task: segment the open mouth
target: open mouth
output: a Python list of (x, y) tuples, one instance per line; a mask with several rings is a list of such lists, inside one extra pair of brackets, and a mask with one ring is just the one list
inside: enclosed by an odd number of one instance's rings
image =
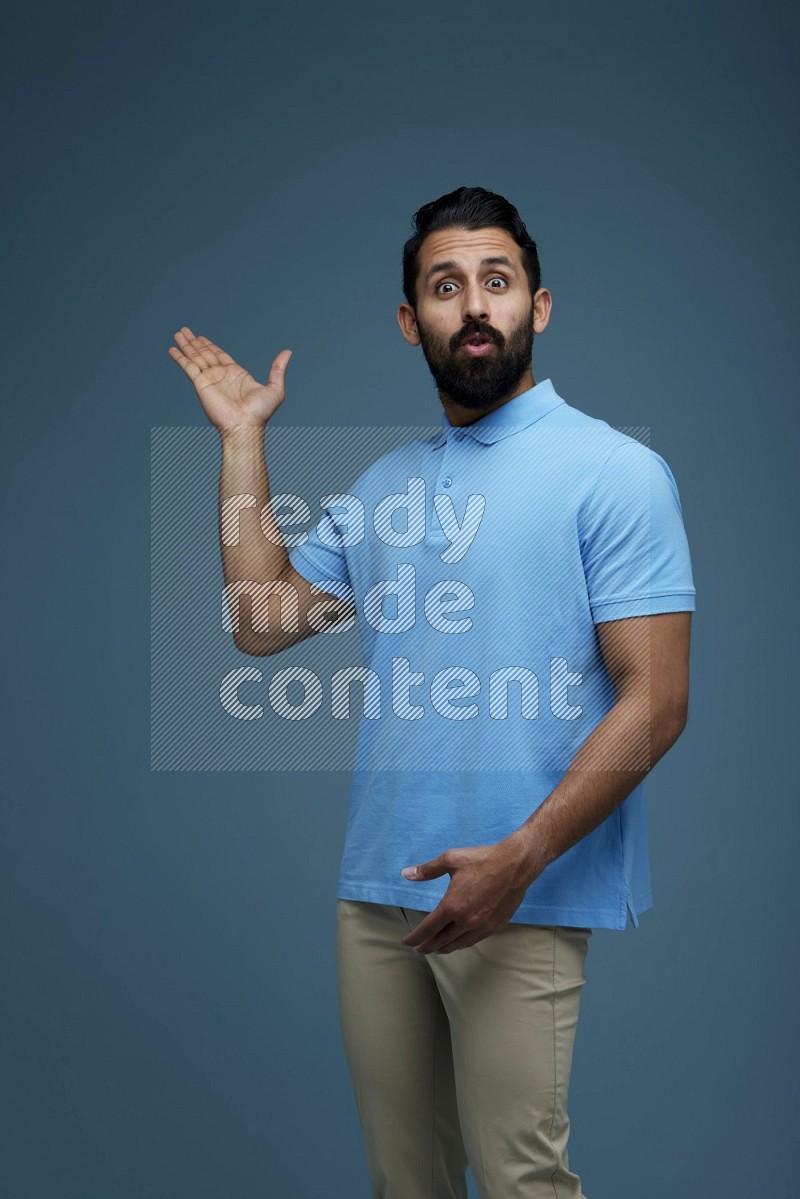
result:
[(484, 337), (478, 337), (476, 336), (463, 343), (462, 347), (466, 352), (472, 356), (484, 356), (491, 351), (494, 345), (493, 341)]

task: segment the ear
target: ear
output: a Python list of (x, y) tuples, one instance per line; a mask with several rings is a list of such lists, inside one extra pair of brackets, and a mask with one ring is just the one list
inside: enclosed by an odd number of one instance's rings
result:
[(416, 317), (413, 309), (409, 304), (404, 303), (399, 306), (397, 314), (397, 319), (404, 338), (410, 344), (415, 346), (420, 344), (421, 342), (417, 328)]
[(533, 328), (535, 334), (542, 333), (548, 324), (553, 303), (551, 294), (546, 288), (540, 288), (535, 295), (533, 304), (534, 308), (534, 319)]

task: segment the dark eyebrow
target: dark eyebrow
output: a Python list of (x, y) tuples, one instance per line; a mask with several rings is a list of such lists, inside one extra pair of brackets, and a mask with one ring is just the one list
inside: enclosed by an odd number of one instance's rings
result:
[[(459, 269), (456, 263), (451, 260), (447, 260), (432, 265), (427, 272), (425, 278), (426, 284), (434, 274), (443, 271), (449, 271)], [(482, 259), (481, 265), (502, 265), (510, 269), (512, 273), (516, 273), (516, 269), (513, 263), (505, 256), (493, 256)]]

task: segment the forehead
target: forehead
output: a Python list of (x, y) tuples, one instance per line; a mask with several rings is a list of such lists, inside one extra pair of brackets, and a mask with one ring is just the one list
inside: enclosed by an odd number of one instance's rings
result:
[(419, 256), (419, 267), (423, 275), (436, 260), (445, 259), (462, 262), (466, 265), (476, 264), (484, 257), (496, 255), (506, 255), (514, 264), (521, 265), (520, 248), (505, 228), (489, 227), (470, 231), (460, 228), (452, 228), (435, 231), (427, 236), (420, 247)]

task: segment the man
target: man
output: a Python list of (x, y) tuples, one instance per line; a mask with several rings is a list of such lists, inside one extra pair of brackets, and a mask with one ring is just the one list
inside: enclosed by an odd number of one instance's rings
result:
[[(646, 447), (564, 402), (549, 380), (534, 382), (531, 341), (548, 326), (552, 297), (541, 285), (536, 245), (510, 202), (481, 188), (461, 188), (421, 208), (404, 251), (404, 293), (397, 320), (408, 344), (421, 346), (443, 408), (440, 433), (392, 450), (364, 472), (347, 496), (336, 496), (307, 540), (286, 553), (272, 514), (263, 447), (263, 429), (283, 398), (289, 350), (280, 351), (262, 387), (218, 347), (184, 327), (169, 352), (193, 381), (206, 413), (221, 433), (222, 552), (226, 586), (269, 584), (269, 616), (253, 595), (250, 621), (235, 619), (235, 644), (249, 655), (274, 654), (319, 630), (356, 618), (361, 635), (364, 699), (337, 896), (337, 965), (341, 1022), (375, 1196), (401, 1199), (465, 1197), (468, 1162), (483, 1199), (581, 1197), (580, 1178), (569, 1167), (567, 1095), (588, 940), (594, 927), (622, 929), (652, 904), (642, 779), (679, 736), (687, 716), (689, 640), (694, 589), (677, 488), (666, 462)], [(366, 537), (352, 537), (354, 505), (375, 515)], [(244, 511), (253, 505), (262, 513), (260, 530)]]

